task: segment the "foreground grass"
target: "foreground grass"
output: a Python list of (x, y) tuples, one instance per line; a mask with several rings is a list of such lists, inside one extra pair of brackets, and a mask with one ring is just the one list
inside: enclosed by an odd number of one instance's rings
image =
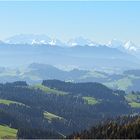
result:
[(94, 105), (98, 103), (100, 102), (95, 99), (96, 98), (90, 97), (86, 97), (88, 96), (84, 97), (81, 97), (90, 105)]
[(4, 126), (0, 125), (0, 139), (16, 139), (17, 131), (16, 129), (11, 128), (7, 126)]
[(38, 85), (34, 85), (33, 88), (42, 90), (44, 92), (50, 94), (63, 95), (67, 95), (69, 93), (61, 91), (49, 88), (49, 87), (44, 86), (40, 84), (36, 84)]

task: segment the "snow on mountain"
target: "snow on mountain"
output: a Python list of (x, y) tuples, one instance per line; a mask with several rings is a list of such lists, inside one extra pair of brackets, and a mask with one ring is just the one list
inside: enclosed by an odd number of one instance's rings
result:
[[(33, 45), (38, 44), (47, 44), (53, 46), (69, 47), (82, 46), (87, 46), (85, 45), (92, 46), (99, 46), (101, 45), (97, 43), (85, 38), (81, 37), (74, 38), (69, 40), (69, 41), (65, 43), (55, 38), (51, 38), (46, 35), (27, 34), (21, 34), (10, 37), (4, 40), (4, 42), (0, 41), (0, 44), (4, 43), (13, 44), (29, 44)], [(116, 48), (124, 52), (133, 53), (140, 52), (140, 48), (133, 43), (134, 42), (128, 41), (122, 41), (115, 39), (114, 39), (110, 41), (104, 46), (112, 47), (110, 48)]]
[(55, 45), (64, 47), (62, 46), (69, 46), (71, 47), (79, 45), (80, 46), (86, 46), (84, 45), (92, 46), (96, 46), (100, 45), (88, 39), (82, 38), (84, 37), (80, 37), (72, 39), (71, 39), (66, 43), (59, 41), (61, 40), (51, 38), (45, 35), (41, 35), (27, 34), (19, 34), (21, 35), (16, 35), (6, 39), (5, 42), (11, 44), (48, 44), (53, 46)]
[(54, 40), (52, 40), (48, 43), (51, 45), (56, 45), (56, 41)]
[(41, 35), (27, 34), (19, 34), (21, 35), (16, 35), (6, 39), (5, 42), (11, 44), (47, 44), (47, 41), (48, 43), (51, 39), (47, 36), (45, 35)]
[(124, 48), (130, 51), (137, 51), (138, 49), (138, 48), (133, 42), (129, 41), (124, 44)]
[(44, 40), (36, 41), (34, 38), (31, 43), (32, 45), (37, 44), (49, 44)]
[(63, 47), (64, 45), (65, 47), (65, 43), (64, 43), (57, 39), (53, 39), (51, 40), (49, 41), (51, 42), (48, 42), (49, 45), (54, 46), (54, 45)]
[(139, 47), (138, 49), (138, 45), (137, 47), (132, 41), (126, 41), (124, 42), (116, 39), (112, 39), (114, 40), (109, 41), (107, 45), (107, 46), (112, 48), (116, 48), (122, 51), (125, 51), (129, 53), (133, 53), (137, 51), (138, 51)]
[(38, 44), (48, 44), (53, 46), (56, 45), (61, 46), (65, 46), (65, 44), (59, 40), (57, 39), (53, 39), (45, 35), (41, 35), (27, 34), (19, 34), (21, 35), (16, 35), (6, 39), (5, 42), (9, 44), (29, 44), (33, 45)]
[(75, 46), (79, 45), (80, 46), (86, 46), (84, 45), (93, 46), (98, 46), (98, 44), (88, 39), (86, 39), (82, 37), (77, 37), (79, 38), (70, 39), (67, 43), (67, 45), (72, 47)]
[(109, 47), (114, 48), (122, 47), (123, 46), (123, 42), (119, 40), (115, 39), (112, 40), (107, 43), (108, 48)]

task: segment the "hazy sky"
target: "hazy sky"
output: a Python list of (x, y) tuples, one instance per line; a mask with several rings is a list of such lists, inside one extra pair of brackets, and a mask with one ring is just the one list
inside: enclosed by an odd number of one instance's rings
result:
[(0, 2), (0, 39), (4, 40), (3, 39), (12, 35), (24, 33), (45, 34), (51, 37), (57, 37), (58, 39), (65, 40), (79, 36), (86, 37), (98, 42), (103, 43), (114, 38), (122, 40), (130, 40), (134, 42), (138, 45), (140, 45), (140, 2), (94, 2), (90, 1), (86, 2), (68, 2), (64, 1), (60, 2), (29, 2), (25, 2)]

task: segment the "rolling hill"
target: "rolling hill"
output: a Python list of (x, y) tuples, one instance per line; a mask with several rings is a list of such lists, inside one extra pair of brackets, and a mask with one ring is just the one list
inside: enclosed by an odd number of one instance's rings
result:
[(138, 113), (140, 112), (139, 92), (127, 94), (123, 91), (117, 90), (113, 90), (101, 84), (97, 83), (75, 83), (67, 82), (56, 80), (43, 80), (42, 84), (36, 85), (29, 85), (23, 81), (19, 81), (11, 83), (0, 84), (0, 124), (17, 130), (16, 138), (65, 138), (66, 135), (70, 135), (73, 131), (77, 132), (91, 127), (97, 124), (102, 120), (113, 117)]

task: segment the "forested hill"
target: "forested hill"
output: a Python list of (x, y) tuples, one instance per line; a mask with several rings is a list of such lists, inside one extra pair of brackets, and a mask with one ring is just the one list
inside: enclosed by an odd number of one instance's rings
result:
[(79, 133), (74, 133), (66, 138), (75, 139), (139, 139), (140, 137), (140, 117), (138, 116), (126, 116), (124, 117), (120, 117), (114, 120), (109, 120), (103, 124), (98, 125), (88, 130), (85, 130)]
[(118, 100), (116, 99), (120, 100), (123, 99), (125, 92), (120, 90), (113, 90), (99, 83), (88, 82), (86, 83), (77, 83), (67, 82), (56, 80), (44, 80), (42, 83), (42, 85), (47, 86), (51, 88), (55, 88), (55, 89), (63, 91), (68, 92), (74, 95), (88, 96), (92, 96), (98, 99), (105, 99)]
[(139, 93), (132, 93), (126, 96), (125, 92), (117, 90), (115, 91), (108, 88), (98, 83), (72, 83), (54, 80), (44, 81), (43, 80), (42, 84), (33, 85), (29, 85), (24, 81), (19, 81), (11, 83), (0, 84), (0, 132), (6, 132), (1, 136), (1, 133), (0, 134), (0, 138), (65, 138), (66, 135), (69, 135), (73, 132), (78, 132), (82, 130), (87, 129), (94, 125), (98, 124), (99, 122), (111, 117), (114, 117), (122, 115), (126, 115), (140, 112), (139, 105)]

